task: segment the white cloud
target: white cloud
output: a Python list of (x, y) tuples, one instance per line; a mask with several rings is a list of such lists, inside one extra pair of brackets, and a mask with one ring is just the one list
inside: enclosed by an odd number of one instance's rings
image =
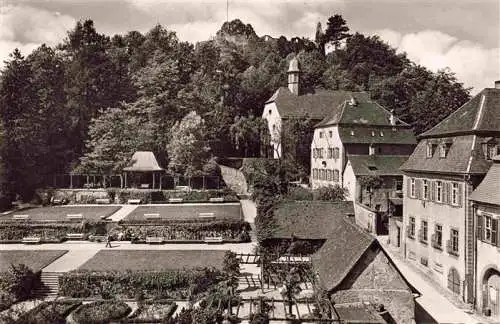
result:
[(28, 54), (35, 48), (44, 43), (48, 45), (54, 45), (62, 40), (66, 35), (67, 30), (73, 27), (75, 23), (75, 19), (67, 15), (61, 15), (60, 13), (39, 9), (24, 5), (7, 5), (0, 8), (0, 68), (3, 64), (3, 60), (8, 59), (8, 54), (12, 52), (15, 48), (19, 48), (24, 55)]
[(465, 40), (460, 40), (453, 36), (434, 30), (427, 30), (415, 33), (411, 33), (403, 35), (395, 31), (385, 29), (375, 33), (392, 46), (398, 49), (399, 52), (406, 52), (408, 56), (411, 60), (428, 68), (433, 71), (449, 67), (451, 71), (456, 73), (458, 80), (468, 87), (474, 87), (473, 92), (475, 93), (486, 87), (492, 87), (494, 81), (500, 79), (500, 48), (486, 48), (479, 44)]

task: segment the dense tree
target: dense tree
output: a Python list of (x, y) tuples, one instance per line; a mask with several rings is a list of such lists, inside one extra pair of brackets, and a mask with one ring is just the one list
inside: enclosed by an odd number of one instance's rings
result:
[(323, 45), (323, 49), (325, 43), (330, 43), (334, 45), (335, 49), (338, 49), (342, 41), (350, 36), (349, 32), (349, 28), (346, 23), (342, 16), (338, 14), (336, 14), (328, 18), (327, 25), (324, 35), (322, 39)]

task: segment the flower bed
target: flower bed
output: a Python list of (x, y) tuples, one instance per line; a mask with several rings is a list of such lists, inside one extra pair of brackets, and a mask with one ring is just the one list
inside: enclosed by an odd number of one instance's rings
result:
[(116, 230), (122, 232), (122, 240), (129, 240), (133, 242), (144, 242), (147, 237), (163, 237), (165, 241), (174, 240), (185, 240), (202, 241), (207, 237), (222, 237), (224, 241), (246, 242), (250, 241), (250, 233), (251, 228), (249, 224), (243, 221), (233, 222), (222, 221), (218, 222), (183, 222), (181, 223), (174, 221), (159, 222), (158, 220), (146, 220), (130, 224), (124, 223)]
[(205, 268), (204, 269), (161, 271), (128, 271), (124, 272), (114, 271), (76, 271), (66, 273), (59, 278), (59, 291), (62, 296), (77, 298), (100, 298), (107, 299), (111, 298), (124, 299), (130, 299), (135, 298), (137, 294), (143, 294), (145, 298), (176, 299), (184, 299), (189, 296), (201, 293), (225, 278), (224, 274), (220, 270)]
[(73, 320), (78, 324), (98, 324), (109, 323), (112, 321), (121, 319), (128, 315), (131, 311), (131, 308), (125, 303), (121, 301), (114, 300), (112, 301), (100, 301), (86, 304), (78, 308), (72, 315)]
[(40, 304), (31, 310), (25, 313), (20, 316), (17, 322), (25, 324), (47, 324), (62, 323), (66, 323), (65, 318), (74, 310), (81, 305), (82, 305), (82, 301), (59, 301), (55, 302), (45, 302)]
[(177, 304), (173, 302), (146, 301), (145, 301), (140, 303), (138, 309), (130, 316), (130, 320), (125, 321), (128, 323), (146, 323), (156, 321), (163, 321), (167, 320), (171, 318), (175, 312), (177, 308)]

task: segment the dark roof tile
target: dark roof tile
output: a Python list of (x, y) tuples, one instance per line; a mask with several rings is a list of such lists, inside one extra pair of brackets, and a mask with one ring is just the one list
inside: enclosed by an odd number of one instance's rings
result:
[[(375, 143), (386, 144), (405, 144), (416, 145), (417, 141), (411, 129), (407, 127), (402, 127), (398, 126), (394, 127), (384, 127), (376, 126), (378, 127), (351, 126), (343, 125), (339, 127), (339, 136), (344, 144), (348, 143), (367, 144)], [(373, 133), (376, 136), (372, 136), (372, 131)], [(383, 136), (380, 135), (382, 131)]]
[(366, 175), (380, 176), (401, 175), (402, 171), (399, 169), (409, 156), (397, 156), (375, 155), (348, 155), (348, 161), (350, 162), (354, 172), (355, 176)]
[(469, 198), (472, 200), (489, 204), (500, 205), (500, 184), (499, 186), (500, 178), (500, 160), (496, 160), (493, 164), (480, 184), (474, 191)]

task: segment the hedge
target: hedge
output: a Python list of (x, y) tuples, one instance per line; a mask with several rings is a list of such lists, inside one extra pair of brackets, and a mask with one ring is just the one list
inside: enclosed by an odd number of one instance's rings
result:
[(139, 199), (144, 203), (167, 202), (171, 198), (181, 198), (185, 201), (190, 202), (208, 202), (210, 198), (224, 198), (224, 201), (231, 202), (239, 201), (236, 193), (230, 189), (216, 190), (195, 190), (187, 191), (149, 190), (113, 189), (108, 189), (108, 194), (112, 200), (117, 196), (119, 203), (126, 203), (130, 199)]
[(125, 317), (131, 312), (131, 308), (125, 303), (121, 301), (115, 300), (110, 301), (100, 301), (86, 304), (78, 308), (72, 315), (73, 320), (78, 324), (104, 324), (109, 323), (112, 321), (119, 320)]
[(210, 287), (219, 282), (225, 279), (226, 276), (219, 270), (208, 268), (201, 269), (174, 271), (133, 271), (120, 272), (114, 271), (76, 271), (66, 273), (59, 278), (59, 291), (62, 296), (77, 298), (99, 298), (108, 299), (112, 298), (123, 299), (133, 299), (139, 294), (146, 298), (169, 299), (184, 299), (192, 295), (196, 295), (205, 291)]
[(115, 230), (122, 233), (122, 240), (129, 240), (133, 242), (141, 241), (145, 241), (147, 236), (162, 237), (166, 240), (203, 240), (205, 237), (220, 236), (225, 240), (244, 242), (249, 242), (251, 228), (248, 222), (241, 221), (233, 222), (223, 221), (201, 222), (178, 222), (151, 220), (146, 220), (142, 221), (135, 221), (129, 224), (123, 223)]
[(100, 221), (96, 222), (85, 222), (61, 222), (49, 224), (38, 222), (40, 223), (13, 222), (0, 224), (0, 242), (20, 241), (25, 237), (40, 237), (42, 242), (60, 242), (66, 239), (66, 235), (69, 233), (82, 233), (87, 235), (94, 234), (105, 234), (107, 230), (112, 224), (108, 222), (104, 222)]

